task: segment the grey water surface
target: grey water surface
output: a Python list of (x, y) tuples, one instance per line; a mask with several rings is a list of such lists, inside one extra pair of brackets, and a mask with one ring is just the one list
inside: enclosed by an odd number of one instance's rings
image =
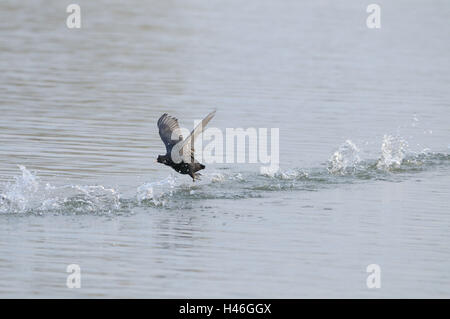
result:
[[(366, 25), (368, 1), (179, 0), (163, 1), (77, 1), (81, 8), (81, 29), (68, 29), (66, 23), (68, 2), (29, 0), (25, 1), (1, 0), (0, 5), (0, 297), (117, 298), (203, 298), (282, 298), (343, 297), (347, 298), (450, 297), (450, 55), (450, 3), (446, 0), (420, 1), (377, 1), (381, 9), (381, 29), (369, 29)], [(273, 173), (260, 173), (261, 164), (221, 163), (207, 164), (201, 181), (195, 182), (154, 161), (165, 150), (155, 125), (160, 115), (166, 112), (179, 118), (182, 126), (188, 128), (215, 108), (218, 112), (208, 126), (216, 128), (279, 128), (280, 171)], [(381, 288), (368, 289), (366, 267), (376, 263), (381, 269)], [(81, 268), (81, 288), (68, 289), (66, 268), (73, 263)]]

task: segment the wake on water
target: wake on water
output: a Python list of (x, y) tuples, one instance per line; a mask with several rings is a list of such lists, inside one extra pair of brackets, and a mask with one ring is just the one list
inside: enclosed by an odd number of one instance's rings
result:
[(406, 178), (408, 174), (450, 164), (450, 155), (426, 151), (419, 153), (408, 153), (408, 143), (400, 137), (385, 135), (382, 144), (380, 157), (376, 160), (361, 160), (360, 149), (349, 139), (339, 147), (324, 166), (308, 169), (291, 169), (275, 173), (261, 174), (251, 172), (231, 173), (216, 172), (204, 174), (201, 181), (194, 183), (186, 183), (184, 179), (171, 175), (160, 181), (146, 183), (138, 187), (133, 198), (123, 198), (118, 190), (101, 186), (90, 186), (74, 185), (56, 186), (42, 183), (38, 177), (23, 166), (18, 166), (22, 173), (13, 181), (0, 186), (0, 213), (31, 213), (35, 214), (54, 213), (85, 214), (112, 214), (129, 213), (136, 207), (190, 208), (193, 201), (212, 199), (237, 199), (263, 197), (266, 192), (293, 190), (313, 191), (339, 184), (346, 184), (374, 180), (400, 180)]

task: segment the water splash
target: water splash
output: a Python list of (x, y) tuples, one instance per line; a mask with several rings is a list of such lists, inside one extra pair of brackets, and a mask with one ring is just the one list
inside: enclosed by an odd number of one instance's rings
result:
[(261, 175), (269, 176), (272, 177), (279, 173), (279, 167), (275, 166), (274, 167), (270, 166), (268, 167), (262, 166), (261, 168), (260, 166), (260, 171)]
[(273, 179), (282, 180), (298, 180), (302, 179), (307, 178), (309, 177), (309, 173), (304, 170), (300, 169), (290, 169), (286, 170), (279, 170), (278, 172), (269, 174), (262, 174), (262, 173), (259, 175)]
[(388, 135), (384, 135), (381, 150), (382, 153), (380, 158), (377, 163), (377, 168), (383, 170), (389, 170), (394, 169), (400, 167), (406, 155), (408, 147), (408, 143), (401, 137)]
[(72, 185), (56, 187), (50, 184), (43, 185), (35, 175), (23, 166), (19, 166), (22, 174), (16, 178), (14, 182), (6, 184), (4, 193), (0, 195), (0, 213), (25, 213), (30, 212), (39, 213), (53, 211), (51, 212), (70, 211), (74, 213), (101, 212), (110, 212), (120, 208), (120, 195), (116, 190), (99, 186), (88, 186)]
[[(101, 185), (88, 186), (72, 185), (61, 188), (55, 188), (56, 193), (50, 197), (50, 201), (53, 205), (54, 208), (65, 209), (70, 207), (73, 210), (80, 213), (94, 213), (98, 211), (105, 213), (111, 213), (121, 209), (121, 196), (119, 192), (112, 188), (107, 188)], [(69, 191), (64, 194), (60, 191), (64, 189)], [(62, 193), (65, 195), (61, 198), (56, 196)]]
[(161, 181), (152, 182), (146, 183), (138, 187), (137, 192), (137, 201), (142, 204), (144, 202), (150, 202), (157, 206), (165, 206), (169, 198), (173, 196), (173, 192), (176, 184), (176, 179), (172, 174), (165, 179)]
[(15, 177), (15, 182), (7, 184), (5, 193), (0, 195), (0, 212), (4, 212), (6, 210), (15, 212), (19, 211), (23, 211), (29, 208), (39, 189), (39, 184), (35, 175), (30, 172), (23, 166), (20, 165), (18, 166), (21, 171), (21, 176)]
[(264, 197), (269, 192), (292, 191), (316, 191), (332, 187), (339, 187), (339, 184), (363, 183), (369, 180), (398, 181), (410, 178), (411, 174), (431, 169), (450, 167), (450, 155), (428, 151), (417, 154), (407, 152), (406, 144), (403, 139), (385, 135), (383, 140), (382, 153), (380, 159), (360, 160), (359, 150), (353, 142), (347, 141), (331, 156), (327, 167), (320, 166), (308, 169), (293, 168), (279, 171), (275, 174), (265, 175), (258, 172), (205, 172), (200, 181), (193, 183), (185, 179), (171, 175), (162, 180), (149, 182), (137, 187), (134, 194), (126, 198), (117, 190), (100, 185), (89, 186), (75, 185), (56, 186), (42, 183), (38, 177), (20, 165), (21, 174), (11, 182), (0, 186), (0, 213), (65, 214), (127, 214), (138, 208), (190, 209), (196, 201), (215, 200), (236, 200), (246, 198)]
[(332, 174), (345, 175), (354, 173), (357, 167), (357, 165), (361, 160), (359, 155), (360, 151), (356, 145), (350, 140), (346, 140), (331, 157), (328, 162), (328, 171)]
[(211, 181), (214, 182), (223, 182), (225, 179), (225, 175), (221, 173), (214, 173), (211, 178)]

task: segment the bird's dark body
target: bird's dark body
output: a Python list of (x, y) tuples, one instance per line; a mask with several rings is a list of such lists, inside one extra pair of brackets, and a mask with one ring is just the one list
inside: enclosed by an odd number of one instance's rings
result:
[(186, 163), (182, 161), (183, 162), (177, 163), (173, 162), (170, 156), (164, 155), (159, 155), (157, 161), (172, 168), (177, 172), (181, 174), (186, 174), (190, 175), (193, 179), (198, 178), (199, 174), (197, 173), (196, 172), (205, 168), (205, 165), (199, 163), (195, 161), (192, 163)]

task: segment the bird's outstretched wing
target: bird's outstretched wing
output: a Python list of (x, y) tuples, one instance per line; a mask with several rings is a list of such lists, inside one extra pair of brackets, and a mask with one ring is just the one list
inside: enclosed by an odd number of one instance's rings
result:
[[(181, 135), (181, 131), (177, 119), (171, 116), (166, 113), (164, 113), (159, 119), (157, 123), (159, 130), (159, 134), (162, 140), (166, 147), (167, 153), (170, 153), (174, 145), (183, 140), (183, 136)], [(178, 138), (174, 137), (178, 136)]]
[(195, 140), (198, 136), (198, 135), (202, 133), (206, 126), (209, 122), (214, 116), (216, 112), (215, 109), (214, 111), (207, 115), (194, 129), (189, 136), (180, 143), (180, 155), (184, 156), (183, 157), (183, 158), (193, 160), (194, 156), (194, 148)]

